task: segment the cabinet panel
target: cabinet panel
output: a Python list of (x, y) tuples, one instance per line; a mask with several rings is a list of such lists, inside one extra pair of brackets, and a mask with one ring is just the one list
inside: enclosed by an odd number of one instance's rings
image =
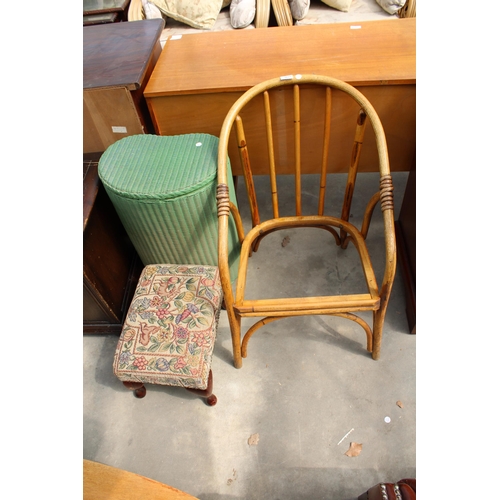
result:
[(126, 313), (141, 270), (142, 264), (121, 223), (109, 198), (97, 179), (97, 161), (93, 161), (87, 169), (84, 184), (87, 188), (85, 198), (93, 199), (91, 187), (96, 188), (97, 192), (87, 217), (84, 216), (83, 249), (83, 323), (84, 333), (120, 332), (123, 318)]
[(401, 270), (405, 287), (406, 312), (410, 333), (416, 334), (416, 172), (414, 164), (412, 170), (410, 171), (404, 196), (398, 220), (396, 224), (396, 231), (398, 251), (398, 264)]
[(123, 137), (145, 133), (134, 102), (129, 90), (123, 87), (109, 88), (104, 88), (84, 90), (83, 95), (84, 141), (83, 148), (83, 153), (102, 152), (109, 146)]

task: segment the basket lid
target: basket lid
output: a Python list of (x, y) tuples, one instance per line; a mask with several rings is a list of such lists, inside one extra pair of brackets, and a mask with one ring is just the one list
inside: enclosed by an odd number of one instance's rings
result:
[(146, 200), (164, 200), (174, 198), (195, 192), (212, 183), (217, 173), (218, 138), (208, 134), (197, 133), (173, 136), (135, 135), (126, 137), (109, 146), (101, 157), (98, 166), (99, 176), (105, 187), (126, 198)]

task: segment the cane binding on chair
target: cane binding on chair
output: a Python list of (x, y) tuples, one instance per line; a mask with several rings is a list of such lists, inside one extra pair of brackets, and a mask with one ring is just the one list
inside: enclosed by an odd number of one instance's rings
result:
[[(232, 339), (234, 364), (239, 369), (242, 365), (242, 357), (246, 357), (248, 341), (255, 331), (262, 326), (281, 318), (304, 315), (334, 315), (354, 321), (365, 330), (367, 341), (367, 349), (375, 360), (379, 358), (384, 318), (396, 270), (396, 253), (393, 206), (393, 190), (384, 131), (378, 116), (366, 97), (352, 86), (334, 78), (312, 75), (298, 75), (294, 77), (277, 78), (258, 84), (243, 94), (232, 107), (226, 117), (221, 130), (218, 157), (218, 176), (219, 266)], [(337, 245), (344, 249), (352, 241), (359, 254), (367, 286), (367, 293), (331, 296), (245, 300), (245, 290), (249, 256), (257, 250), (263, 237), (276, 230), (298, 227), (314, 227), (328, 230), (334, 237)], [(357, 115), (353, 146), (340, 218), (324, 215), (331, 129), (333, 91), (339, 91), (351, 97), (361, 109)], [(303, 215), (301, 193), (301, 89), (312, 87), (325, 87), (324, 133), (317, 215)], [(280, 216), (278, 202), (276, 149), (272, 109), (272, 89), (292, 85), (294, 158), (295, 188), (295, 216)], [(251, 167), (249, 146), (246, 139), (242, 109), (260, 94), (262, 98), (269, 160), (268, 169), (270, 181), (273, 216), (270, 220), (261, 221)], [(360, 231), (348, 221), (367, 120), (372, 124), (378, 154), (380, 177), (380, 189), (368, 202)], [(245, 236), (239, 211), (227, 198), (227, 174), (228, 142), (233, 126), (236, 133), (251, 215), (252, 228)], [(379, 289), (365, 241), (374, 209), (380, 201), (384, 226), (385, 252), (385, 270), (381, 288)], [(240, 263), (234, 293), (231, 283), (228, 264), (228, 220), (231, 213), (235, 221), (241, 245)], [(242, 341), (241, 334), (241, 317), (261, 317), (247, 332)], [(354, 312), (373, 311), (373, 329)], [(274, 121), (284, 121), (285, 112), (280, 116), (276, 111)]]

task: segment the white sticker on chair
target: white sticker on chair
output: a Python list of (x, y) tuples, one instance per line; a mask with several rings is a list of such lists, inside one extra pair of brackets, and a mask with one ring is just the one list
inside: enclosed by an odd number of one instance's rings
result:
[(350, 29), (361, 29), (361, 26), (357, 26), (359, 25), (355, 26), (350, 26)]
[(124, 126), (112, 126), (112, 131), (113, 133), (117, 133), (126, 134), (127, 132), (127, 128)]

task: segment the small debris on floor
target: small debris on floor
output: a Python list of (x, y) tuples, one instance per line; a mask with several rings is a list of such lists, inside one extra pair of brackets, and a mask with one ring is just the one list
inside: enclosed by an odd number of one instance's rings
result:
[(230, 486), (234, 480), (235, 481), (237, 478), (237, 473), (235, 469), (233, 469), (233, 478), (229, 478), (227, 481), (227, 485)]
[(343, 438), (339, 441), (337, 445), (340, 445), (345, 438), (352, 432), (354, 431), (354, 429), (353, 427), (350, 431), (345, 434)]
[(354, 457), (358, 456), (361, 453), (362, 449), (362, 444), (360, 443), (351, 442), (349, 450), (345, 453), (346, 456), (350, 457)]
[(290, 238), (291, 237), (287, 236), (282, 240), (281, 246), (282, 244), (282, 248), (283, 247), (287, 246), (290, 242)]
[(384, 419), (384, 420), (386, 423), (390, 423), (391, 422), (391, 418), (388, 416), (387, 415)]
[(398, 407), (403, 408), (404, 406), (402, 402), (398, 400), (396, 403)]
[(251, 435), (248, 440), (248, 445), (252, 446), (253, 445), (257, 446), (259, 439), (259, 434), (257, 433)]

